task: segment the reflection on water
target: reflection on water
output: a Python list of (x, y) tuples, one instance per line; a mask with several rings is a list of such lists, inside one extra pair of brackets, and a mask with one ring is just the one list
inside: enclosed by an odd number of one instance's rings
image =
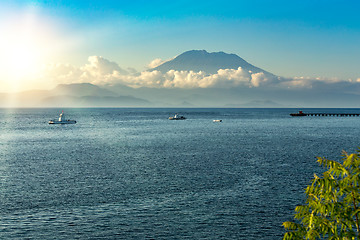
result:
[[(302, 203), (304, 189), (315, 172), (323, 171), (317, 166), (315, 156), (337, 158), (343, 149), (351, 152), (355, 150), (360, 139), (360, 118), (323, 118), (319, 117), (293, 118), (288, 115), (294, 109), (64, 109), (68, 117), (77, 120), (77, 124), (67, 125), (49, 125), (47, 121), (59, 115), (60, 109), (0, 109), (0, 201), (1, 221), (0, 238), (5, 239), (85, 239), (89, 238), (122, 239), (136, 238), (173, 239), (280, 239), (283, 233), (282, 222), (292, 219), (295, 206)], [(183, 121), (169, 121), (168, 117), (176, 112), (188, 118)], [(212, 119), (222, 119), (223, 123), (214, 123)]]

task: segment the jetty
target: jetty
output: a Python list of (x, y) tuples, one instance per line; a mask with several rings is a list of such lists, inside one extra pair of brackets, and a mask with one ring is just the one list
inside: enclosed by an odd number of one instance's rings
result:
[(289, 115), (294, 117), (309, 116), (328, 116), (345, 117), (351, 117), (360, 116), (360, 113), (305, 113), (302, 111), (297, 112), (299, 113), (292, 113)]

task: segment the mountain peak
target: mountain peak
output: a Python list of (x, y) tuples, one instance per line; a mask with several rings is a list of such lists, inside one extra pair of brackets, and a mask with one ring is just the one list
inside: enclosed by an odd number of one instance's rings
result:
[(256, 73), (261, 72), (268, 73), (260, 68), (254, 66), (247, 62), (243, 59), (235, 54), (229, 54), (221, 51), (219, 52), (208, 52), (205, 50), (191, 50), (183, 53), (179, 55), (173, 59), (162, 64), (157, 67), (149, 70), (157, 70), (162, 72), (166, 72), (171, 70), (186, 71), (196, 71), (194, 72), (203, 71), (208, 74), (212, 74), (216, 73), (220, 69), (237, 69), (240, 67), (246, 70), (251, 71)]

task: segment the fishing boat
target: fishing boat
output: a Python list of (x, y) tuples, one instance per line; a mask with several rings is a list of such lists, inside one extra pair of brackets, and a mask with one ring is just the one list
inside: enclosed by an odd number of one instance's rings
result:
[(300, 111), (297, 113), (291, 113), (290, 116), (306, 116), (308, 115), (302, 112), (304, 111)]
[(186, 117), (176, 114), (172, 117), (169, 117), (169, 120), (185, 120), (186, 118)]
[(70, 120), (65, 118), (64, 112), (62, 110), (62, 112), (59, 116), (58, 120), (54, 119), (56, 120), (51, 120), (50, 119), (49, 124), (74, 124), (77, 122), (74, 120)]

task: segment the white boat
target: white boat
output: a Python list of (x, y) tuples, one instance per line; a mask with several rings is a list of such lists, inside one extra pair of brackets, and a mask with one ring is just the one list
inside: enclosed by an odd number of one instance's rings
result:
[(58, 120), (51, 120), (50, 119), (49, 124), (74, 124), (77, 122), (74, 120), (70, 120), (66, 119), (63, 110), (62, 112), (59, 116)]
[(176, 114), (172, 117), (169, 117), (169, 120), (184, 120), (187, 119), (183, 116)]
[(213, 120), (213, 122), (222, 122), (222, 120), (220, 119), (218, 120)]

